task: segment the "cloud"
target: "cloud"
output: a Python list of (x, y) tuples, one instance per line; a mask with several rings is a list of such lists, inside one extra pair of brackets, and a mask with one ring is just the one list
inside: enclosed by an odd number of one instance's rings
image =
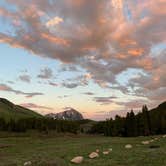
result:
[(64, 83), (66, 82), (62, 83), (62, 86), (67, 88), (72, 89), (78, 87), (80, 85), (77, 83)]
[(141, 110), (142, 106), (151, 102), (147, 101), (149, 100), (143, 99), (136, 99), (132, 100), (123, 102), (115, 102), (116, 104), (124, 106), (124, 109), (132, 109)]
[(46, 22), (46, 26), (49, 27), (51, 27), (57, 25), (62, 22), (63, 22), (63, 19), (59, 17), (55, 16), (57, 17), (53, 17), (55, 18), (49, 20), (49, 21)]
[(90, 79), (88, 75), (86, 74), (82, 75), (79, 75), (75, 77), (67, 78), (69, 79), (63, 80), (63, 81), (60, 85), (63, 87), (71, 89), (81, 86), (87, 86), (88, 84), (89, 79)]
[(70, 97), (70, 95), (64, 95), (62, 96), (58, 96), (58, 98), (61, 98), (59, 99)]
[(50, 85), (55, 87), (60, 86), (58, 84), (50, 81), (49, 84)]
[(20, 74), (19, 79), (24, 82), (29, 83), (31, 82), (31, 77), (28, 75), (21, 75)]
[(42, 109), (49, 110), (53, 110), (53, 108), (39, 105), (32, 103), (24, 103), (20, 104), (20, 106), (31, 109)]
[(112, 6), (115, 8), (119, 9), (123, 8), (123, 0), (112, 0)]
[(113, 96), (109, 96), (111, 97), (94, 97), (94, 101), (95, 101), (101, 104), (101, 105), (105, 105), (109, 104), (114, 103), (114, 100), (112, 99), (117, 99), (117, 97)]
[[(11, 25), (11, 34), (0, 30), (0, 42), (7, 43), (11, 46), (27, 50), (32, 53), (40, 56), (58, 60), (63, 63), (61, 64), (75, 66), (80, 68), (87, 73), (89, 77), (78, 82), (74, 81), (62, 83), (62, 86), (69, 88), (75, 88), (79, 86), (86, 86), (91, 79), (100, 86), (104, 88), (113, 88), (119, 90), (123, 93), (128, 93), (128, 89), (132, 89), (132, 93), (139, 96), (143, 96), (143, 92), (146, 91), (145, 97), (151, 99), (155, 91), (161, 93), (161, 89), (165, 88), (166, 83), (165, 76), (165, 51), (162, 52), (162, 55), (151, 56), (153, 51), (153, 47), (161, 43), (165, 43), (166, 30), (165, 14), (166, 3), (162, 0), (136, 1), (130, 0), (126, 1), (122, 0), (102, 1), (95, 0), (91, 1), (77, 0), (43, 1), (34, 1), (28, 4), (25, 1), (12, 0), (8, 1), (8, 6), (15, 6), (18, 10), (11, 11), (2, 7), (0, 9), (0, 16)], [(118, 83), (117, 76), (128, 69), (136, 69), (141, 70), (146, 74), (130, 80), (128, 86), (123, 86)], [(44, 79), (50, 79), (53, 73), (48, 69), (43, 69), (37, 77)], [(68, 68), (63, 71), (76, 70)]]
[(31, 98), (35, 96), (44, 95), (43, 93), (35, 92), (29, 93), (18, 90), (13, 89), (9, 86), (4, 84), (0, 84), (0, 91), (12, 92), (19, 95), (23, 95), (28, 98)]
[(90, 92), (86, 92), (82, 94), (88, 95), (91, 96), (96, 94), (91, 92)]
[(156, 99), (158, 102), (163, 101), (165, 100), (166, 84), (166, 77), (165, 79), (166, 71), (166, 65), (165, 67), (166, 59), (166, 49), (165, 49), (157, 55), (158, 58), (155, 63), (153, 68), (147, 73), (139, 73), (136, 77), (132, 78), (129, 80), (129, 84), (126, 86), (135, 87), (136, 89), (134, 92), (136, 96), (141, 96), (146, 97), (150, 100), (153, 100), (155, 103)]
[(40, 74), (36, 77), (43, 79), (49, 79), (53, 77), (53, 71), (49, 68), (44, 68), (40, 70)]
[(75, 66), (71, 64), (65, 64), (61, 65), (60, 73), (61, 72), (79, 72), (79, 69)]
[(9, 81), (11, 80), (7, 81), (7, 83), (12, 84), (14, 84), (14, 81)]

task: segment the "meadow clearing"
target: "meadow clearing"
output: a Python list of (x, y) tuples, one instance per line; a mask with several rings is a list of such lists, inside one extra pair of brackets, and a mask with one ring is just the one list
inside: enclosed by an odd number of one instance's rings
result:
[[(78, 156), (84, 156), (84, 161), (78, 165), (85, 166), (147, 166), (166, 166), (166, 139), (161, 136), (142, 137), (128, 138), (113, 137), (95, 136), (66, 135), (56, 136), (33, 136), (25, 135), (19, 136), (14, 135), (12, 136), (1, 136), (0, 141), (0, 166), (23, 166), (26, 161), (31, 161), (32, 165), (36, 166), (40, 165), (41, 166), (70, 166), (74, 165), (70, 161), (73, 157)], [(100, 150), (98, 158), (93, 159), (89, 159), (88, 154), (96, 150), (96, 148)], [(149, 144), (144, 145), (140, 142), (150, 140), (155, 138), (160, 138)], [(111, 148), (112, 148), (112, 152), (105, 156), (102, 152)], [(129, 144), (133, 145), (131, 149), (126, 149), (124, 145)], [(154, 145), (158, 148), (149, 148)]]

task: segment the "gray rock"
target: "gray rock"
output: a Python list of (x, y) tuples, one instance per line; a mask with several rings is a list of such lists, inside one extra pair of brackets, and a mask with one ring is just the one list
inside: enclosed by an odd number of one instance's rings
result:
[(142, 141), (143, 146), (144, 145), (147, 145), (151, 142), (147, 141)]
[(32, 162), (30, 161), (28, 161), (24, 163), (24, 166), (31, 166), (32, 164)]
[(131, 149), (132, 147), (132, 145), (130, 144), (128, 144), (126, 145), (125, 146), (126, 149)]
[(71, 161), (73, 163), (78, 164), (82, 163), (84, 158), (82, 157), (84, 156), (76, 156), (78, 157), (74, 157)]
[(105, 155), (107, 155), (111, 152), (109, 151), (103, 151), (104, 156)]
[(92, 159), (99, 157), (99, 154), (95, 152), (93, 152), (89, 154), (89, 158)]

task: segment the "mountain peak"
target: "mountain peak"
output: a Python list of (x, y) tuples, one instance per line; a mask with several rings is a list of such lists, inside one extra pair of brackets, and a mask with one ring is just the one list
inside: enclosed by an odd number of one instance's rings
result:
[(70, 107), (66, 107), (68, 108), (65, 108), (65, 111), (58, 113), (54, 114), (54, 113), (47, 114), (46, 117), (54, 118), (54, 119), (69, 120), (82, 120), (83, 118), (82, 114), (76, 110)]

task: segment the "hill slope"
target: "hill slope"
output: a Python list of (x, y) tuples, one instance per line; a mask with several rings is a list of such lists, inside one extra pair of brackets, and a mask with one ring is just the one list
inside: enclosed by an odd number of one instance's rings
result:
[(142, 136), (155, 135), (162, 134), (166, 134), (166, 102), (164, 102), (155, 108), (148, 111), (148, 109), (146, 105), (143, 106), (141, 111), (137, 114), (133, 114), (135, 113), (132, 111), (127, 113), (126, 117), (124, 117), (116, 116), (115, 119), (110, 119), (106, 121), (102, 121), (97, 123), (93, 126), (92, 127), (90, 132), (93, 133), (99, 133), (103, 134), (107, 136), (125, 136), (125, 137)]
[(0, 98), (0, 117), (2, 117), (6, 119), (7, 120), (11, 118), (16, 119), (16, 120), (22, 118), (29, 118), (34, 117), (39, 118), (43, 116), (33, 111), (28, 109), (21, 106), (16, 105), (9, 101), (3, 98)]

